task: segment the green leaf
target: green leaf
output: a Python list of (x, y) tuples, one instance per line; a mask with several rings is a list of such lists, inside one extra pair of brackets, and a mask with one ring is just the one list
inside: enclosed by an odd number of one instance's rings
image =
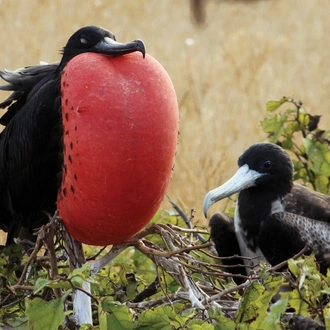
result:
[(50, 280), (42, 278), (38, 278), (35, 284), (34, 291), (33, 290), (34, 294), (35, 294), (40, 291), (44, 288), (48, 286), (52, 281), (53, 280)]
[(277, 301), (270, 307), (270, 311), (266, 316), (265, 321), (265, 325), (266, 329), (268, 329), (281, 330), (282, 328), (280, 324), (281, 317), (285, 312), (287, 308), (289, 298), (289, 294), (286, 292), (281, 292), (280, 295), (281, 298)]
[(282, 105), (289, 100), (287, 99), (289, 98), (284, 97), (278, 101), (269, 101), (266, 103), (266, 107), (267, 111), (272, 112), (276, 110)]
[(210, 319), (216, 321), (215, 330), (235, 330), (236, 328), (235, 322), (229, 318), (226, 317), (222, 314), (220, 309), (214, 307), (210, 307), (209, 310), (208, 309)]
[(189, 322), (188, 323), (188, 329), (195, 330), (214, 330), (214, 326), (202, 320), (193, 320)]
[(296, 314), (300, 314), (304, 316), (309, 316), (308, 308), (308, 304), (302, 300), (297, 290), (295, 288), (289, 295), (289, 305), (293, 308), (295, 309)]
[(298, 277), (299, 271), (299, 269), (297, 265), (297, 261), (293, 259), (289, 259), (288, 262), (288, 267), (291, 273), (296, 277)]
[(329, 302), (323, 309), (324, 320), (325, 322), (325, 327), (326, 329), (330, 329), (330, 307)]
[(330, 151), (328, 146), (326, 143), (322, 143), (318, 141), (312, 140), (309, 138), (304, 139), (304, 144), (309, 161), (308, 164), (311, 170), (318, 174), (323, 176), (330, 177)]
[(128, 330), (133, 329), (133, 317), (129, 310), (127, 306), (116, 302), (105, 299), (100, 302), (99, 307), (99, 330), (105, 330), (109, 329), (114, 330)]
[(28, 320), (26, 316), (22, 317), (19, 317), (6, 319), (6, 324), (7, 328), (1, 321), (0, 324), (0, 329), (8, 329), (8, 326), (10, 326), (16, 330), (30, 330), (30, 328), (28, 326)]
[(161, 307), (146, 311), (141, 313), (141, 314), (138, 318), (138, 326), (136, 329), (143, 329), (166, 330), (170, 330), (180, 328), (184, 323), (180, 316), (168, 306), (164, 306), (166, 307)]
[(48, 287), (55, 289), (56, 288), (60, 288), (66, 290), (68, 290), (72, 288), (72, 285), (68, 282), (70, 281), (58, 280), (52, 280), (54, 281), (50, 281), (52, 282), (48, 284)]
[(329, 179), (328, 177), (323, 175), (320, 175), (316, 177), (315, 182), (315, 187), (317, 191), (323, 193), (327, 194), (329, 189)]
[(284, 125), (287, 119), (287, 114), (282, 114), (284, 115), (277, 115), (273, 116), (271, 115), (267, 115), (263, 121), (261, 123), (264, 132), (269, 133), (269, 141), (274, 143), (278, 141), (285, 130)]
[(29, 304), (26, 310), (26, 314), (28, 317), (28, 323), (30, 328), (36, 330), (45, 330), (43, 329), (52, 330), (57, 330), (59, 326), (63, 323), (68, 312), (64, 312), (63, 298), (56, 299), (48, 302), (39, 298), (34, 298)]
[(130, 301), (131, 300), (135, 298), (134, 297), (138, 294), (138, 292), (137, 288), (138, 284), (134, 273), (128, 273), (130, 274), (126, 274), (127, 285), (126, 286), (126, 295)]
[(292, 140), (291, 138), (287, 138), (283, 140), (281, 144), (282, 148), (286, 150), (292, 150), (294, 145)]
[(264, 326), (265, 318), (267, 314), (267, 310), (272, 297), (276, 295), (280, 286), (283, 282), (282, 278), (269, 276), (265, 282), (265, 285), (256, 282), (252, 283), (246, 291), (241, 302), (240, 307), (235, 316), (235, 320), (236, 324), (243, 324), (245, 323), (250, 325), (249, 329), (267, 329)]
[(88, 278), (89, 277), (89, 273), (92, 269), (92, 267), (89, 263), (85, 263), (82, 267), (75, 269), (69, 274), (68, 278), (70, 279), (76, 276), (78, 276), (85, 280), (86, 280), (86, 274)]
[(258, 301), (265, 293), (266, 295), (266, 290), (264, 286), (258, 283), (254, 283), (250, 285), (250, 286), (243, 297), (240, 307), (236, 316), (235, 317), (235, 323), (252, 323), (254, 320), (265, 316), (265, 312), (268, 306), (269, 305), (263, 306)]

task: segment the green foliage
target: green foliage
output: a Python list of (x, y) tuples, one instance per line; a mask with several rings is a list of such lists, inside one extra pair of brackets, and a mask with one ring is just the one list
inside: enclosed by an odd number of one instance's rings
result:
[(35, 298), (32, 300), (27, 302), (26, 314), (28, 318), (28, 325), (35, 330), (43, 330), (45, 329), (54, 330), (58, 329), (60, 325), (64, 323), (65, 317), (70, 312), (64, 312), (63, 307), (63, 303), (65, 299), (65, 295), (61, 298), (52, 300), (48, 302), (44, 300), (39, 298)]
[[(241, 324), (245, 329), (247, 324), (249, 329), (268, 329), (265, 319), (268, 313), (267, 311), (271, 300), (276, 294), (283, 283), (283, 279), (280, 277), (275, 277), (268, 275), (263, 283), (254, 282), (249, 286), (244, 295), (241, 302), (241, 307), (236, 314), (235, 319), (236, 324)], [(277, 324), (280, 320), (280, 318), (277, 318)]]
[[(238, 287), (224, 274), (207, 241), (209, 237), (202, 227), (189, 231), (183, 219), (175, 214), (162, 212), (157, 214), (148, 230), (108, 264), (95, 274), (91, 273), (91, 263), (87, 262), (80, 268), (70, 271), (67, 261), (62, 256), (65, 250), (59, 231), (54, 238), (56, 254), (57, 275), (52, 277), (54, 266), (45, 246), (37, 254), (31, 255), (30, 245), (14, 245), (0, 249), (0, 327), (10, 326), (16, 329), (69, 329), (74, 327), (72, 318), (72, 291), (82, 288), (84, 281), (90, 282), (93, 311), (93, 325), (82, 325), (80, 329), (142, 330), (147, 329), (237, 330), (288, 329), (288, 308), (305, 317), (310, 318), (330, 329), (330, 271), (326, 276), (320, 273), (312, 255), (288, 262), (288, 272), (279, 272), (263, 264), (260, 265), (260, 271)], [(318, 126), (320, 117), (309, 113), (300, 103), (287, 97), (277, 101), (267, 102), (267, 115), (261, 123), (263, 129), (269, 136), (269, 141), (279, 144), (292, 155), (295, 170), (294, 178), (324, 193), (329, 193), (330, 162), (329, 139), (330, 131), (321, 130)], [(105, 255), (108, 250), (100, 251), (96, 247), (84, 246), (86, 258), (97, 259)], [(292, 288), (282, 292), (283, 287)], [(228, 211), (233, 215), (233, 208)]]
[(99, 329), (102, 330), (110, 329), (117, 330), (128, 330), (133, 329), (134, 324), (133, 320), (133, 316), (128, 307), (127, 306), (117, 302), (115, 302), (107, 298), (105, 298), (100, 301), (99, 306)]
[[(320, 119), (319, 115), (312, 115), (303, 107), (301, 102), (297, 102), (292, 99), (284, 96), (280, 101), (271, 101), (267, 103), (267, 107), (268, 113), (265, 118), (261, 123), (263, 130), (269, 134), (269, 141), (280, 145), (292, 155), (295, 171), (294, 179), (302, 181), (304, 184), (311, 185), (314, 190), (327, 194), (329, 194), (330, 184), (329, 186), (330, 168), (330, 130), (323, 130), (318, 127)], [(281, 113), (274, 112), (280, 107), (287, 103), (290, 106)]]

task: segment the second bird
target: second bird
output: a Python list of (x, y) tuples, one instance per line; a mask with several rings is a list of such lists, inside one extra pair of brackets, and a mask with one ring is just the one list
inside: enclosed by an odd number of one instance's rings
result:
[[(330, 251), (330, 197), (313, 191), (300, 185), (294, 185), (292, 181), (293, 177), (293, 165), (287, 153), (280, 146), (270, 143), (258, 143), (248, 148), (238, 159), (239, 169), (233, 177), (221, 186), (207, 193), (204, 200), (203, 208), (205, 216), (211, 205), (224, 198), (239, 192), (235, 212), (234, 220), (229, 220), (218, 213), (213, 216), (210, 221), (211, 233), (220, 256), (225, 256), (238, 254), (245, 257), (244, 262), (247, 273), (262, 260), (267, 260), (270, 264), (275, 265), (293, 256), (303, 249), (307, 244), (321, 262), (324, 270), (328, 265), (328, 261), (324, 259), (324, 254)], [(231, 251), (224, 251), (223, 246), (235, 246)], [(232, 244), (233, 236), (237, 241), (236, 245)], [(240, 272), (236, 268), (234, 273)]]

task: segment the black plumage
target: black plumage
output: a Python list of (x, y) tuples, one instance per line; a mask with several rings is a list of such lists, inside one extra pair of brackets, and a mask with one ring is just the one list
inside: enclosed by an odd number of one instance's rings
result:
[(52, 214), (56, 209), (56, 200), (61, 181), (63, 161), (63, 137), (60, 82), (62, 72), (68, 62), (74, 57), (82, 53), (90, 52), (116, 56), (138, 51), (145, 55), (144, 42), (137, 40), (127, 43), (117, 43), (113, 34), (107, 30), (94, 26), (88, 26), (80, 29), (71, 36), (63, 50), (61, 62), (51, 64), (31, 66), (14, 71), (6, 70), (0, 73), (1, 78), (9, 84), (0, 87), (1, 90), (14, 92), (0, 104), (0, 108), (7, 108), (7, 112), (0, 118), (0, 124), (7, 126), (0, 134), (0, 228), (8, 232), (7, 244), (17, 237), (22, 226), (27, 227), (30, 231), (48, 221), (47, 213)]
[(218, 254), (221, 257), (225, 257), (222, 262), (227, 268), (228, 272), (232, 274), (237, 284), (244, 282), (244, 278), (239, 275), (246, 275), (244, 269), (244, 264), (242, 258), (238, 257), (241, 255), (239, 247), (236, 237), (234, 222), (232, 218), (224, 214), (217, 213), (212, 216), (209, 223), (210, 229), (210, 236), (214, 243)]
[[(324, 254), (330, 251), (330, 197), (313, 191), (300, 185), (293, 185), (292, 181), (293, 175), (293, 167), (290, 158), (282, 148), (274, 144), (268, 143), (258, 143), (247, 149), (238, 160), (239, 169), (231, 179), (221, 186), (209, 192), (204, 199), (204, 215), (213, 203), (235, 193), (239, 192), (233, 223), (235, 227), (236, 239), (240, 248), (240, 255), (255, 259), (245, 260), (246, 266), (255, 266), (261, 259), (265, 259), (273, 265), (277, 264), (297, 254), (307, 244), (321, 262), (324, 268), (328, 267), (327, 261), (323, 258)], [(214, 221), (212, 216), (210, 224), (216, 246), (218, 243), (217, 234), (224, 238), (222, 245), (226, 245), (225, 238), (232, 240), (232, 234), (219, 233), (215, 232)], [(234, 249), (233, 254), (238, 253)], [(247, 274), (250, 268), (246, 268)], [(219, 219), (218, 214), (215, 219)]]

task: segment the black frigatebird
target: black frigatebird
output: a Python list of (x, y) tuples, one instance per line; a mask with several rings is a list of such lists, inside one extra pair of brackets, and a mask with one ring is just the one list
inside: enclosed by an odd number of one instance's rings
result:
[(0, 104), (0, 108), (7, 108), (7, 112), (0, 118), (0, 123), (6, 126), (0, 134), (0, 228), (8, 232), (7, 245), (17, 236), (22, 226), (31, 230), (48, 221), (47, 213), (52, 214), (56, 209), (56, 201), (59, 188), (60, 189), (63, 165), (63, 132), (61, 106), (61, 75), (67, 63), (77, 55), (89, 52), (117, 56), (139, 51), (145, 56), (145, 48), (142, 40), (137, 40), (127, 43), (117, 43), (112, 33), (102, 28), (94, 26), (88, 26), (80, 29), (71, 36), (63, 50), (63, 55), (61, 61), (57, 63), (27, 67), (16, 71), (4, 70), (0, 75), (8, 84), (0, 86), (0, 90), (14, 91), (7, 99)]
[[(207, 193), (204, 200), (203, 209), (205, 215), (212, 204), (239, 191), (233, 223), (219, 214), (215, 214), (210, 220), (211, 233), (218, 252), (220, 256), (228, 256), (229, 251), (223, 252), (223, 246), (230, 246), (228, 240), (234, 240), (232, 233), (234, 228), (239, 248), (231, 242), (234, 247), (231, 251), (232, 255), (239, 254), (253, 259), (244, 259), (247, 273), (263, 259), (274, 265), (292, 257), (304, 248), (307, 243), (326, 269), (329, 263), (323, 258), (324, 254), (330, 251), (330, 197), (311, 190), (303, 186), (293, 184), (293, 166), (289, 155), (278, 145), (270, 143), (257, 143), (248, 148), (238, 159), (239, 169), (233, 177), (221, 186)], [(217, 228), (232, 228), (227, 232), (219, 232)]]

